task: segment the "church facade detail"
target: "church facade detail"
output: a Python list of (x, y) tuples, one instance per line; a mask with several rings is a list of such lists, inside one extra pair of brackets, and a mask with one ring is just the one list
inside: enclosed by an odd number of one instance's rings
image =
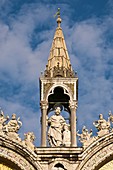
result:
[[(108, 120), (105, 120), (102, 114), (100, 114), (98, 120), (93, 123), (98, 132), (96, 136), (92, 136), (92, 130), (88, 130), (87, 127), (83, 126), (81, 135), (78, 130), (77, 132), (76, 125), (76, 115), (78, 104), (78, 78), (77, 73), (73, 71), (70, 60), (64, 37), (61, 25), (60, 9), (58, 9), (57, 16), (57, 27), (54, 36), (48, 60), (45, 71), (41, 74), (40, 79), (40, 97), (41, 119), (41, 147), (36, 147), (34, 144), (35, 137), (32, 131), (25, 134), (24, 140), (21, 139), (18, 132), (22, 125), (21, 119), (17, 118), (16, 114), (12, 114), (12, 117), (10, 118), (4, 114), (3, 110), (0, 110), (0, 170), (107, 170), (113, 170), (113, 130), (112, 126), (113, 120), (113, 116), (111, 112), (108, 113)], [(81, 141), (82, 147), (77, 147), (77, 138)]]

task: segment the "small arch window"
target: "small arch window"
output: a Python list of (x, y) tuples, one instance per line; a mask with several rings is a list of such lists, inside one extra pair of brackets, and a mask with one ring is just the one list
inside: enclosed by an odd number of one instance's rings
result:
[(55, 168), (53, 169), (58, 170), (68, 170), (64, 168), (64, 166), (60, 163), (58, 163), (54, 166)]

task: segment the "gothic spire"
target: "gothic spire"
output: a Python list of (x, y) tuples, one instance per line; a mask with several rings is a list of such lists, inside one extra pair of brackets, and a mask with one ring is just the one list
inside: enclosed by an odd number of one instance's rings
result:
[(60, 25), (62, 20), (60, 16), (60, 10), (59, 8), (57, 14), (56, 12), (57, 18), (57, 26), (54, 36), (52, 44), (50, 51), (50, 52), (47, 65), (46, 64), (46, 68), (44, 76), (47, 77), (75, 77), (74, 73), (71, 66), (70, 60), (67, 49), (64, 37), (61, 26)]

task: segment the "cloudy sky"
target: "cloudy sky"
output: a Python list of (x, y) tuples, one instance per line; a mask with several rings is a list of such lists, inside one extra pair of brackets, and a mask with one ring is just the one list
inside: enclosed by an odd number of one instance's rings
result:
[(69, 54), (73, 69), (78, 72), (79, 82), (79, 97), (77, 115), (77, 129), (81, 130), (84, 124), (88, 129), (92, 128), (95, 134), (95, 129), (93, 125), (93, 121), (98, 120), (98, 116), (101, 112), (107, 120), (109, 110), (113, 111), (113, 0), (97, 0), (93, 1), (89, 0), (18, 0), (0, 0), (0, 105), (4, 111), (5, 114), (11, 117), (12, 113), (16, 113), (18, 117), (20, 117), (23, 123), (23, 125), (19, 132), (21, 137), (23, 138), (23, 134), (29, 131), (34, 131), (36, 138), (36, 145), (40, 146), (40, 115), (39, 96), (39, 77), (41, 72), (44, 71), (47, 61), (52, 41), (57, 24), (56, 23), (56, 19), (53, 17), (59, 6), (61, 9), (62, 27), (64, 34)]

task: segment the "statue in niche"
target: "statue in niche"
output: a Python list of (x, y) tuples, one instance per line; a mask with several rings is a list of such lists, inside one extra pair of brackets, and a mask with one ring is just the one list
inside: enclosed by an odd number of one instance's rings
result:
[(1, 109), (0, 112), (0, 134), (4, 134), (3, 130), (4, 132), (4, 128), (6, 124), (6, 122), (9, 118), (9, 116), (4, 116), (4, 113)]
[(13, 139), (15, 139), (21, 141), (21, 139), (20, 139), (18, 134), (17, 133), (21, 126), (22, 126), (22, 122), (20, 120), (20, 116), (17, 120), (16, 118), (16, 114), (12, 114), (12, 118), (5, 127), (6, 134)]
[(23, 145), (27, 146), (27, 147), (33, 151), (34, 151), (34, 144), (33, 143), (35, 139), (35, 136), (33, 132), (29, 132), (25, 134), (24, 133), (25, 138), (22, 143), (23, 143)]
[(85, 127), (87, 126), (83, 126), (82, 130), (82, 134), (78, 134), (78, 133), (77, 131), (77, 136), (81, 137), (79, 139), (81, 143), (82, 143), (84, 148), (91, 144), (94, 140), (94, 137), (92, 137), (92, 128), (89, 132), (88, 129)]
[(100, 137), (108, 133), (109, 133), (110, 127), (110, 122), (109, 118), (107, 122), (105, 119), (104, 119), (102, 114), (99, 115), (99, 120), (98, 120), (93, 123), (96, 128), (98, 129), (98, 133), (97, 133), (99, 137)]
[(71, 143), (71, 138), (70, 125), (68, 124), (64, 124), (64, 126), (63, 131), (64, 129), (63, 134), (63, 145), (69, 147)]
[(63, 144), (63, 138), (62, 140), (63, 132), (63, 127), (65, 123), (66, 123), (64, 118), (60, 115), (61, 109), (60, 107), (56, 107), (55, 110), (55, 115), (52, 115), (48, 120), (48, 125), (50, 126), (48, 132), (48, 139), (50, 146), (55, 147), (64, 145)]

